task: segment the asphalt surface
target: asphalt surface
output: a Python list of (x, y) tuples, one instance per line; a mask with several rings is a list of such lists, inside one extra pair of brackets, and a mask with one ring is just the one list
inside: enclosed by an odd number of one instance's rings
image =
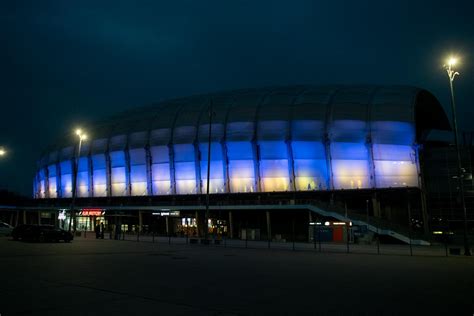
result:
[(324, 253), (301, 251), (227, 248), (196, 245), (170, 245), (162, 243), (84, 239), (79, 238), (70, 243), (35, 243), (17, 242), (1, 237), (0, 242), (0, 316), (19, 315), (297, 315), (305, 314), (312, 315), (474, 315), (474, 259), (463, 257), (406, 256), (366, 254)]

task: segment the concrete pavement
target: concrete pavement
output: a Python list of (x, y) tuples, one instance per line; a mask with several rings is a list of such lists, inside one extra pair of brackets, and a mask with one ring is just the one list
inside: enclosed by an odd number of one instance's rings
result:
[(16, 242), (0, 237), (1, 260), (0, 315), (155, 315), (159, 314), (180, 315), (252, 315), (261, 314), (284, 315), (292, 314), (395, 315), (403, 314), (440, 315), (472, 315), (474, 311), (474, 259), (462, 257), (435, 257), (381, 256), (365, 254), (326, 253), (280, 250), (224, 248), (195, 245), (170, 245), (158, 243), (86, 239), (79, 238), (70, 244)]

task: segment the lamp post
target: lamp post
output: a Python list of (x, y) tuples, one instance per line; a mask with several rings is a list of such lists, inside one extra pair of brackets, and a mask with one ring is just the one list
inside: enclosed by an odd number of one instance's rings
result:
[(464, 230), (463, 234), (464, 244), (464, 254), (469, 257), (471, 254), (469, 247), (469, 244), (467, 230), (467, 213), (465, 201), (464, 190), (463, 176), (458, 134), (457, 121), (455, 100), (454, 93), (453, 82), (455, 78), (459, 73), (453, 69), (456, 64), (458, 60), (454, 57), (450, 57), (447, 62), (444, 66), (447, 72), (449, 79), (451, 97), (452, 115), (453, 124), (454, 130), (454, 137), (456, 149), (457, 159), (457, 168), (458, 174), (457, 174), (461, 204), (463, 212), (464, 221)]
[(71, 225), (74, 220), (74, 231), (76, 227), (75, 214), (74, 205), (75, 207), (75, 201), (77, 193), (77, 182), (78, 166), (79, 158), (81, 150), (82, 142), (87, 139), (87, 135), (80, 129), (77, 129), (75, 133), (79, 139), (78, 149), (76, 154), (74, 156), (73, 176), (72, 195), (72, 199), (70, 209), (70, 213), (71, 215), (69, 223), (68, 231), (70, 232), (71, 230)]
[(208, 111), (209, 119), (208, 142), (207, 163), (207, 172), (206, 195), (206, 207), (204, 219), (205, 221), (204, 226), (205, 230), (205, 234), (204, 236), (206, 240), (206, 244), (207, 243), (208, 235), (208, 228), (209, 212), (209, 208), (210, 180), (210, 173), (211, 151), (211, 141), (212, 127), (213, 105), (212, 99), (211, 98), (209, 105)]

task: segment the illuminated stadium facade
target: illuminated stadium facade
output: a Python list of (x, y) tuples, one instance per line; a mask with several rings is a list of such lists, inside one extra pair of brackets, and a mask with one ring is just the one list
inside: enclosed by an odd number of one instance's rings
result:
[[(176, 99), (126, 112), (85, 128), (89, 137), (82, 145), (78, 161), (77, 178), (77, 190), (78, 204), (85, 197), (90, 205), (103, 199), (150, 197), (163, 197), (206, 194), (208, 153), (210, 138), (210, 192), (215, 198), (219, 195), (238, 196), (267, 192), (277, 192), (283, 194), (353, 191), (367, 192), (397, 188), (420, 188), (424, 185), (419, 155), (429, 130), (449, 130), (450, 126), (442, 107), (435, 97), (426, 90), (407, 86), (291, 86), (272, 88), (241, 90)], [(59, 200), (72, 198), (74, 161), (78, 140), (72, 135), (50, 148), (40, 161), (34, 182), (34, 197), (38, 199)], [(211, 133), (209, 111), (212, 106)]]
[[(364, 188), (420, 187), (419, 145), (428, 129), (446, 128), (447, 121), (437, 100), (427, 91), (410, 87), (323, 87), (303, 86), (271, 89), (246, 90), (178, 99), (127, 112), (87, 130), (91, 139), (82, 145), (78, 166), (78, 197), (88, 197), (199, 194), (205, 193), (207, 177), (207, 158), (209, 131), (209, 106), (211, 102), (213, 112), (211, 138), (210, 193), (221, 193), (329, 190)], [(41, 161), (36, 177), (34, 194), (36, 198), (67, 198), (72, 196), (73, 163), (76, 141), (72, 136), (70, 142), (62, 144), (50, 151)]]

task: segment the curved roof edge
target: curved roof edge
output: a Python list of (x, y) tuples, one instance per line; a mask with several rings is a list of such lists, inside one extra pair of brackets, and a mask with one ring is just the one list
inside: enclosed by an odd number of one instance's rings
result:
[[(168, 113), (175, 118), (181, 107), (194, 103), (198, 106), (202, 106), (207, 100), (223, 98), (230, 99), (243, 96), (270, 95), (290, 95), (297, 92), (301, 95), (318, 95), (341, 90), (350, 96), (356, 90), (372, 91), (372, 94), (376, 91), (385, 90), (390, 93), (399, 93), (400, 95), (411, 96), (410, 104), (401, 104), (400, 108), (408, 106), (416, 127), (416, 140), (423, 142), (426, 138), (430, 130), (451, 130), (451, 125), (443, 108), (435, 96), (427, 90), (418, 87), (402, 85), (285, 85), (279, 86), (220, 91), (206, 94), (198, 94), (186, 97), (175, 98), (144, 106), (132, 108), (85, 125), (84, 128), (92, 132), (94, 139), (108, 138), (122, 134), (129, 134), (134, 131), (128, 131), (123, 127), (135, 128), (137, 132), (143, 130), (151, 130), (152, 123), (163, 114)], [(68, 136), (62, 137), (44, 151), (42, 156), (43, 160), (50, 153), (72, 145), (75, 137), (72, 133)], [(136, 123), (140, 119), (140, 124)]]

